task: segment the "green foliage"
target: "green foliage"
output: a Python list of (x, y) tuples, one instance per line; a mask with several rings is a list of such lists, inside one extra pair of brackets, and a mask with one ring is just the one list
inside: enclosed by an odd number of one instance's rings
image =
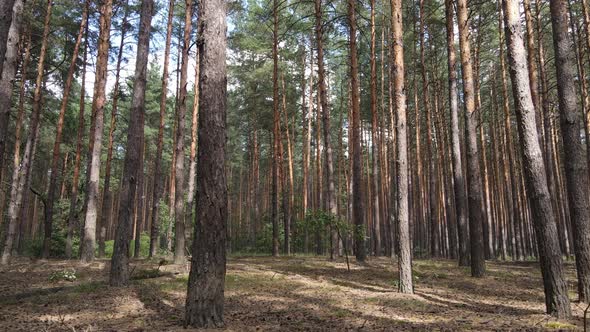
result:
[(52, 272), (48, 278), (48, 280), (53, 282), (62, 281), (68, 281), (72, 282), (77, 280), (76, 271), (72, 269), (73, 270), (64, 270), (60, 271)]

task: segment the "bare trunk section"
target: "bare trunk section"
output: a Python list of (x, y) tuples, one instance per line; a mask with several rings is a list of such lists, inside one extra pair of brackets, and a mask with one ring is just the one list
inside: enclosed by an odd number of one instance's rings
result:
[(226, 155), (226, 50), (226, 6), (223, 0), (200, 0), (199, 5), (199, 28), (198, 33), (201, 41), (198, 45), (199, 49), (201, 70), (200, 83), (201, 113), (199, 121), (198, 141), (196, 222), (193, 243), (191, 271), (189, 276), (186, 306), (185, 325), (197, 327), (223, 327), (224, 297), (224, 282), (226, 267), (226, 238), (227, 202), (225, 163)]
[(109, 42), (113, 0), (102, 0), (100, 7), (100, 17), (99, 24), (100, 28), (98, 44), (98, 54), (96, 62), (96, 69), (94, 89), (94, 94), (92, 107), (94, 118), (94, 127), (90, 134), (93, 138), (89, 173), (88, 188), (88, 200), (84, 228), (84, 233), (81, 243), (81, 261), (88, 262), (94, 260), (94, 256), (96, 232), (96, 223), (98, 214), (99, 200), (100, 168), (100, 162), (104, 124), (104, 107), (106, 103), (106, 88)]
[(42, 42), (37, 67), (37, 76), (35, 86), (31, 116), (28, 135), (22, 160), (18, 163), (17, 156), (15, 156), (15, 167), (13, 172), (13, 176), (10, 201), (8, 213), (9, 217), (8, 231), (2, 254), (1, 262), (2, 266), (8, 264), (12, 253), (13, 245), (15, 243), (20, 211), (24, 193), (29, 175), (32, 168), (34, 157), (34, 148), (40, 128), (40, 119), (42, 108), (42, 92), (44, 73), (44, 66), (50, 28), (50, 23), (53, 5), (52, 1), (48, 0), (46, 10)]
[[(336, 202), (334, 178), (333, 155), (331, 139), (330, 110), (328, 103), (327, 88), (326, 89), (325, 75), (323, 41), (323, 24), (322, 20), (323, 13), (321, 0), (315, 0), (315, 27), (317, 47), (318, 79), (318, 86), (320, 98), (320, 103), (317, 108), (321, 107), (321, 111), (323, 122), (324, 150), (325, 160), (325, 176), (326, 180), (325, 197), (324, 196), (326, 210), (336, 219), (338, 214)], [(335, 229), (331, 226), (331, 239), (330, 258), (334, 259), (337, 254), (336, 251), (337, 234)]]
[(398, 185), (396, 201), (397, 205), (396, 215), (398, 239), (398, 256), (399, 284), (398, 288), (401, 293), (413, 294), (412, 265), (412, 257), (410, 240), (409, 221), (409, 206), (408, 201), (409, 191), (408, 156), (406, 116), (406, 99), (404, 81), (403, 35), (402, 10), (402, 0), (391, 0), (391, 8), (392, 12), (391, 21), (393, 36), (393, 89), (395, 104), (395, 112), (397, 116), (396, 139), (397, 137), (397, 181)]
[(280, 162), (279, 143), (280, 138), (279, 133), (280, 116), (279, 111), (279, 98), (278, 75), (278, 5), (278, 0), (273, 0), (273, 48), (272, 50), (273, 62), (273, 133), (272, 150), (273, 154), (272, 163), (272, 194), (271, 202), (272, 238), (272, 256), (279, 256), (279, 229), (278, 231), (279, 223), (279, 166)]
[(536, 125), (536, 112), (532, 97), (527, 68), (527, 54), (524, 45), (518, 2), (514, 0), (503, 0), (505, 27), (505, 31), (513, 93), (520, 137), (522, 145), (522, 154), (527, 188), (531, 196), (530, 200), (537, 240), (544, 285), (547, 312), (560, 318), (566, 318), (570, 316), (571, 312), (559, 243), (556, 225), (547, 184), (546, 173)]
[(179, 104), (177, 116), (176, 141), (175, 150), (176, 151), (175, 168), (175, 186), (176, 190), (174, 206), (175, 214), (175, 235), (174, 262), (177, 264), (182, 264), (186, 261), (185, 254), (185, 207), (184, 186), (185, 182), (184, 167), (185, 162), (184, 147), (185, 121), (187, 106), (187, 75), (189, 58), (190, 38), (192, 27), (192, 0), (185, 0), (185, 16), (181, 67), (180, 72), (180, 83)]
[(156, 256), (159, 231), (159, 206), (163, 188), (162, 156), (163, 152), (163, 140), (165, 120), (167, 93), (168, 75), (168, 71), (172, 30), (172, 26), (174, 10), (174, 4), (175, 0), (169, 0), (166, 39), (162, 79), (161, 80), (160, 113), (157, 148), (154, 164), (154, 178), (152, 194), (152, 204), (149, 257)]
[(58, 182), (59, 163), (61, 158), (60, 149), (61, 145), (64, 122), (65, 115), (67, 108), (72, 83), (80, 46), (85, 29), (89, 5), (87, 0), (85, 3), (78, 33), (66, 79), (56, 127), (56, 133), (53, 151), (47, 199), (45, 206), (44, 227), (44, 236), (42, 258), (48, 258), (50, 254), (51, 239), (52, 233), (52, 228), (53, 210)]
[(352, 161), (352, 178), (354, 234), (356, 259), (360, 262), (364, 262), (366, 258), (365, 239), (365, 234), (364, 230), (365, 224), (365, 212), (363, 192), (362, 171), (362, 151), (360, 133), (360, 127), (361, 123), (360, 116), (360, 106), (358, 72), (358, 62), (356, 40), (357, 29), (356, 14), (356, 4), (354, 0), (348, 0), (349, 45), (350, 67), (352, 97), (352, 139), (351, 144), (353, 148)]
[[(466, 195), (461, 153), (458, 102), (457, 79), (454, 33), (453, 6), (452, 0), (445, 0), (448, 62), (449, 96), (449, 101), (451, 124), (452, 155), (455, 202), (458, 236), (459, 262), (459, 266), (469, 266), (469, 246), (468, 203)], [(452, 236), (457, 236), (453, 233)]]
[(468, 199), (469, 209), (469, 225), (471, 253), (471, 273), (473, 277), (481, 277), (485, 275), (485, 268), (484, 245), (482, 227), (483, 216), (482, 205), (482, 186), (478, 155), (479, 155), (477, 140), (477, 118), (475, 113), (474, 82), (469, 35), (469, 24), (467, 2), (466, 0), (457, 0), (457, 15), (458, 19), (463, 81), (464, 87), (466, 135), (467, 165)]
[(133, 210), (135, 206), (133, 202), (137, 191), (138, 179), (143, 171), (141, 158), (142, 153), (145, 105), (145, 93), (147, 81), (147, 69), (151, 23), (154, 4), (152, 0), (143, 0), (141, 7), (137, 49), (136, 66), (133, 81), (133, 86), (129, 124), (127, 132), (127, 143), (122, 181), (119, 212), (109, 279), (109, 285), (114, 286), (124, 286), (128, 284), (130, 275), (129, 266), (129, 247), (133, 225)]
[(578, 278), (578, 293), (581, 301), (587, 301), (590, 297), (590, 220), (589, 191), (588, 166), (585, 151), (580, 139), (580, 131), (582, 127), (582, 121), (580, 111), (577, 106), (578, 97), (575, 88), (575, 68), (573, 47), (568, 30), (567, 0), (550, 0), (550, 6), (557, 75), (557, 82), (559, 106), (565, 159), (564, 163), (565, 167), (566, 183), (574, 241), (574, 248)]

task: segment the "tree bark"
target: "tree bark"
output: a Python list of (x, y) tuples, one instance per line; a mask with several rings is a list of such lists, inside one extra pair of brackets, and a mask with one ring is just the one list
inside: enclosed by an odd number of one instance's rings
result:
[(226, 240), (227, 200), (225, 167), (226, 149), (226, 36), (226, 3), (221, 0), (203, 0), (199, 2), (199, 27), (198, 31), (201, 74), (199, 83), (202, 113), (199, 120), (198, 143), (196, 221), (193, 245), (191, 271), (189, 277), (186, 305), (185, 325), (197, 327), (223, 327), (224, 295), (224, 282), (226, 267)]
[(44, 236), (42, 258), (49, 258), (50, 252), (52, 229), (53, 210), (57, 186), (59, 164), (61, 155), (60, 151), (65, 115), (67, 108), (72, 83), (80, 46), (85, 29), (89, 5), (88, 1), (85, 2), (79, 30), (73, 52), (64, 87), (62, 99), (56, 127), (56, 133), (53, 151), (47, 199), (45, 206), (44, 227)]
[(18, 163), (17, 156), (15, 156), (15, 165), (19, 167), (14, 167), (10, 201), (8, 213), (9, 217), (8, 231), (2, 254), (1, 262), (2, 266), (8, 264), (12, 253), (14, 243), (16, 239), (16, 235), (18, 224), (19, 214), (21, 210), (24, 192), (27, 188), (25, 188), (34, 159), (34, 148), (36, 144), (40, 128), (40, 119), (42, 108), (42, 90), (44, 74), (44, 67), (50, 28), (50, 23), (53, 4), (51, 0), (48, 0), (46, 10), (42, 40), (37, 67), (37, 74), (30, 121), (29, 126), (29, 131), (22, 160)]
[(154, 177), (152, 195), (152, 204), (149, 257), (156, 256), (159, 231), (159, 211), (160, 199), (162, 195), (163, 185), (162, 159), (163, 149), (163, 140), (165, 120), (167, 93), (169, 57), (172, 33), (172, 28), (175, 0), (169, 0), (166, 40), (164, 57), (163, 72), (161, 82), (161, 90), (159, 110), (160, 112), (157, 147), (154, 165)]
[(354, 0), (348, 0), (349, 45), (350, 67), (352, 97), (352, 140), (351, 144), (353, 148), (352, 162), (353, 202), (354, 235), (355, 241), (355, 252), (357, 261), (364, 262), (366, 258), (365, 239), (365, 234), (364, 230), (365, 224), (365, 212), (363, 192), (362, 171), (362, 153), (360, 137), (360, 126), (361, 122), (360, 115), (360, 106), (358, 74), (358, 62), (356, 40), (357, 29), (356, 22), (356, 4)]
[(95, 124), (93, 130), (90, 134), (93, 138), (90, 166), (88, 173), (89, 178), (88, 185), (88, 200), (84, 228), (84, 233), (81, 243), (81, 261), (88, 262), (94, 260), (94, 256), (96, 232), (96, 225), (99, 202), (100, 169), (102, 144), (104, 124), (104, 107), (106, 103), (106, 88), (109, 42), (113, 0), (103, 0), (100, 6), (100, 10), (98, 52), (96, 63), (96, 68), (93, 103), (92, 106)]
[(143, 140), (145, 104), (145, 93), (147, 81), (147, 69), (151, 23), (154, 4), (152, 0), (144, 0), (141, 6), (135, 74), (134, 73), (129, 125), (127, 132), (127, 144), (125, 157), (117, 227), (110, 270), (109, 281), (110, 286), (124, 286), (128, 284), (130, 275), (129, 266), (129, 247), (133, 223), (133, 203), (137, 189), (138, 179), (143, 171), (141, 159)]
[(469, 218), (468, 202), (465, 190), (465, 186), (462, 162), (460, 136), (458, 102), (457, 79), (454, 33), (453, 6), (452, 0), (445, 0), (448, 62), (449, 99), (451, 126), (452, 155), (455, 204), (457, 220), (459, 259), (459, 266), (468, 266), (470, 261), (469, 258), (469, 226), (468, 222)]
[(412, 265), (412, 258), (409, 227), (409, 207), (408, 200), (409, 192), (408, 155), (406, 117), (406, 99), (404, 81), (403, 33), (402, 10), (402, 0), (391, 0), (391, 9), (392, 11), (391, 20), (393, 36), (393, 88), (395, 104), (395, 112), (397, 116), (397, 125), (396, 129), (397, 145), (397, 179), (398, 185), (396, 201), (397, 205), (396, 216), (397, 221), (398, 245), (398, 258), (399, 280), (398, 288), (401, 293), (413, 294)]
[(457, 0), (457, 13), (459, 29), (459, 36), (461, 53), (462, 73), (464, 88), (465, 109), (467, 164), (468, 197), (469, 213), (469, 225), (471, 253), (471, 273), (473, 277), (483, 277), (485, 274), (485, 263), (482, 227), (483, 214), (482, 207), (482, 186), (478, 155), (479, 155), (477, 140), (477, 120), (475, 107), (473, 73), (469, 35), (469, 24), (467, 2), (466, 0)]
[(177, 116), (176, 138), (175, 151), (176, 151), (175, 168), (175, 186), (176, 190), (174, 206), (175, 214), (175, 237), (174, 260), (175, 264), (182, 264), (186, 261), (185, 254), (185, 208), (184, 185), (185, 181), (184, 168), (185, 161), (184, 148), (185, 120), (187, 108), (187, 75), (189, 58), (190, 38), (192, 27), (192, 0), (185, 0), (185, 16), (181, 67), (180, 72), (180, 83), (179, 104)]
[(272, 50), (273, 62), (273, 135), (272, 151), (273, 153), (272, 164), (272, 196), (271, 201), (272, 239), (272, 255), (276, 257), (279, 255), (279, 229), (278, 231), (279, 223), (279, 166), (280, 162), (279, 143), (280, 138), (279, 131), (280, 118), (279, 109), (278, 65), (278, 5), (279, 7), (278, 0), (273, 0), (273, 46)]
[(570, 316), (571, 312), (556, 225), (547, 184), (546, 173), (536, 125), (536, 112), (532, 97), (527, 66), (527, 54), (524, 44), (518, 2), (514, 0), (503, 0), (505, 27), (505, 31), (513, 93), (520, 137), (522, 145), (522, 154), (527, 188), (531, 196), (532, 211), (540, 258), (540, 263), (543, 277), (547, 312), (560, 318), (566, 318)]
[(567, 0), (550, 0), (550, 6), (557, 77), (558, 99), (565, 159), (565, 166), (566, 184), (571, 218), (578, 279), (578, 293), (581, 301), (587, 301), (590, 297), (590, 220), (589, 191), (588, 166), (585, 151), (580, 139), (581, 122), (580, 111), (577, 107), (578, 98), (575, 88), (575, 69), (573, 47), (568, 29)]

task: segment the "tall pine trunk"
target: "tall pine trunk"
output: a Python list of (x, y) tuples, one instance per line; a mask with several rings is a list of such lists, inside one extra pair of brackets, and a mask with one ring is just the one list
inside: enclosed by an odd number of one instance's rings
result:
[(189, 277), (186, 305), (185, 325), (197, 327), (223, 327), (224, 295), (224, 282), (226, 267), (226, 239), (227, 205), (225, 162), (226, 154), (226, 36), (226, 6), (223, 0), (200, 0), (198, 9), (199, 17), (198, 34), (202, 42), (198, 44), (199, 49), (201, 73), (199, 85), (202, 111), (199, 119), (198, 142), (196, 219), (193, 244), (191, 269)]
[(104, 124), (104, 109), (106, 102), (106, 88), (109, 42), (113, 0), (102, 0), (100, 7), (99, 33), (98, 46), (98, 53), (96, 63), (96, 67), (93, 102), (92, 109), (94, 120), (94, 127), (90, 134), (93, 138), (92, 150), (91, 151), (88, 174), (88, 198), (84, 228), (84, 233), (80, 244), (81, 261), (88, 262), (94, 260), (94, 255), (96, 235), (96, 223), (98, 215), (99, 203), (99, 194), (101, 154)]
[(536, 112), (532, 96), (527, 65), (527, 54), (524, 44), (518, 4), (517, 0), (503, 0), (505, 31), (513, 93), (515, 104), (519, 134), (522, 145), (522, 156), (527, 188), (532, 197), (530, 201), (540, 257), (540, 262), (544, 283), (546, 306), (547, 313), (563, 318), (569, 317), (571, 313), (564, 271), (563, 262), (559, 246), (558, 234), (548, 189), (542, 151), (539, 142), (536, 120)]
[(89, 5), (86, 0), (83, 12), (79, 30), (73, 52), (64, 87), (56, 128), (55, 140), (53, 150), (48, 192), (45, 211), (44, 222), (44, 236), (42, 257), (48, 258), (50, 254), (52, 228), (53, 210), (58, 182), (59, 163), (61, 158), (60, 149), (61, 145), (64, 122), (65, 115), (67, 108), (70, 93), (80, 46), (85, 29)]
[(465, 110), (465, 133), (467, 156), (467, 172), (469, 219), (470, 245), (471, 249), (471, 273), (473, 277), (481, 277), (485, 275), (485, 267), (484, 246), (482, 224), (483, 217), (482, 204), (482, 186), (479, 162), (479, 154), (477, 140), (477, 128), (478, 124), (474, 96), (474, 82), (469, 35), (469, 24), (467, 2), (466, 0), (457, 0), (457, 13), (459, 29), (459, 36), (461, 53), (462, 73), (464, 88)]
[(152, 202), (151, 223), (149, 256), (152, 257), (156, 255), (159, 230), (159, 211), (160, 199), (162, 195), (163, 185), (162, 159), (163, 149), (163, 142), (165, 119), (167, 95), (168, 73), (171, 40), (172, 34), (172, 28), (174, 9), (174, 4), (175, 0), (169, 0), (168, 15), (164, 57), (163, 72), (161, 82), (161, 90), (159, 110), (159, 122), (158, 137), (156, 153), (154, 164), (154, 177), (152, 195)]
[(143, 170), (141, 164), (144, 124), (145, 102), (145, 93), (147, 81), (147, 69), (151, 23), (154, 4), (152, 0), (143, 0), (141, 7), (137, 49), (136, 66), (133, 81), (133, 86), (129, 124), (127, 132), (127, 143), (122, 181), (119, 212), (109, 279), (109, 285), (114, 286), (124, 286), (128, 284), (130, 275), (129, 266), (129, 247), (133, 225), (133, 210), (135, 206), (133, 202), (138, 188), (138, 178)]
[(571, 213), (571, 218), (574, 242), (574, 249), (578, 279), (578, 293), (581, 301), (587, 301), (590, 297), (590, 221), (589, 188), (588, 167), (585, 150), (580, 139), (580, 131), (582, 127), (582, 121), (580, 111), (577, 106), (578, 98), (575, 85), (575, 74), (576, 68), (572, 42), (568, 31), (567, 0), (550, 0), (550, 6), (557, 77), (558, 99), (565, 159), (564, 163), (565, 167), (566, 183), (569, 206)]

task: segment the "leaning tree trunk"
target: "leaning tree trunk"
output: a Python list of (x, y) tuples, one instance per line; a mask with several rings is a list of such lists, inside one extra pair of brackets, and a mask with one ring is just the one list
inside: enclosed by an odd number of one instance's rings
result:
[(354, 234), (356, 259), (360, 262), (364, 262), (366, 258), (365, 239), (365, 234), (364, 230), (365, 224), (365, 212), (363, 192), (362, 173), (362, 153), (360, 137), (360, 106), (358, 72), (358, 61), (356, 41), (357, 28), (356, 24), (356, 2), (353, 0), (348, 0), (349, 45), (351, 91), (352, 105), (352, 140), (351, 144), (353, 148), (352, 161), (352, 177)]
[(550, 0), (550, 7), (556, 63), (558, 96), (565, 160), (565, 166), (566, 184), (572, 225), (578, 282), (579, 299), (587, 302), (590, 298), (590, 221), (589, 188), (588, 167), (585, 150), (580, 139), (580, 131), (582, 127), (582, 121), (580, 111), (577, 106), (578, 98), (575, 85), (575, 76), (576, 66), (574, 62), (574, 55), (572, 42), (568, 29), (567, 0)]
[(402, 4), (402, 0), (391, 0), (391, 21), (393, 36), (393, 89), (395, 104), (395, 112), (397, 116), (396, 136), (397, 140), (397, 171), (396, 169), (398, 187), (396, 194), (396, 211), (398, 243), (397, 251), (398, 255), (399, 283), (399, 292), (413, 294), (412, 265), (411, 258), (412, 260), (409, 225), (409, 186), (407, 129), (406, 111), (407, 109), (404, 82), (405, 71), (404, 67), (403, 46), (403, 35)]
[(196, 54), (195, 81), (194, 92), (195, 92), (192, 112), (191, 133), (190, 159), (189, 162), (189, 174), (188, 185), (186, 221), (189, 223), (185, 233), (189, 239), (192, 235), (192, 231), (194, 226), (194, 200), (196, 189), (195, 183), (196, 171), (197, 136), (199, 107), (199, 98), (198, 85), (200, 72), (199, 69), (199, 63), (198, 48)]
[(109, 285), (114, 286), (124, 286), (128, 284), (130, 275), (129, 266), (129, 247), (133, 224), (133, 210), (135, 206), (134, 201), (138, 183), (137, 179), (142, 171), (141, 164), (144, 124), (145, 102), (145, 93), (147, 81), (147, 67), (149, 52), (149, 41), (153, 8), (154, 4), (152, 0), (142, 0), (139, 28), (136, 63), (130, 113), (129, 126), (127, 132), (127, 145), (124, 164), (119, 212), (109, 279)]
[(518, 4), (517, 0), (503, 0), (505, 31), (513, 93), (518, 124), (519, 136), (522, 141), (522, 152), (527, 190), (530, 194), (531, 208), (537, 241), (544, 284), (547, 313), (563, 318), (569, 317), (571, 313), (563, 265), (556, 224), (547, 183), (546, 174), (542, 151), (540, 146), (536, 122), (536, 112), (532, 96), (527, 65), (527, 54), (524, 44)]
[(88, 262), (94, 260), (94, 255), (96, 234), (96, 225), (99, 203), (99, 195), (101, 154), (104, 124), (104, 107), (106, 103), (106, 88), (109, 42), (113, 0), (104, 0), (100, 7), (100, 18), (99, 23), (100, 29), (98, 43), (98, 53), (96, 63), (96, 69), (92, 110), (94, 117), (94, 130), (90, 134), (93, 138), (92, 151), (91, 151), (88, 174), (88, 199), (84, 227), (84, 231), (80, 247), (81, 261)]
[(224, 281), (226, 269), (226, 242), (227, 200), (225, 164), (226, 154), (226, 27), (226, 5), (224, 0), (200, 0), (198, 10), (199, 15), (198, 33), (201, 41), (198, 45), (200, 57), (200, 77), (199, 81), (201, 114), (199, 120), (198, 143), (196, 220), (192, 253), (192, 261), (188, 284), (186, 303), (185, 325), (197, 327), (223, 327), (224, 295)]
[(158, 137), (154, 169), (154, 177), (152, 193), (152, 208), (151, 219), (150, 242), (149, 257), (155, 256), (157, 251), (157, 246), (159, 231), (159, 208), (160, 198), (162, 194), (163, 182), (162, 165), (163, 141), (167, 94), (168, 71), (173, 20), (174, 8), (174, 0), (169, 0), (167, 28), (164, 57), (163, 72), (161, 81), (160, 110), (160, 118), (158, 133)]
[(57, 186), (59, 164), (61, 157), (60, 149), (61, 145), (64, 122), (66, 112), (77, 60), (80, 46), (85, 29), (89, 5), (88, 1), (86, 1), (83, 11), (79, 29), (64, 87), (62, 99), (56, 127), (56, 133), (53, 151), (48, 191), (47, 200), (45, 205), (44, 228), (44, 236), (42, 257), (49, 258), (50, 252), (52, 229), (53, 210)]
[(190, 37), (192, 29), (192, 0), (185, 0), (185, 15), (182, 56), (180, 76), (180, 82), (179, 105), (177, 115), (176, 142), (175, 148), (176, 154), (175, 165), (175, 176), (174, 180), (176, 189), (174, 206), (175, 214), (175, 237), (174, 260), (175, 264), (183, 264), (185, 261), (185, 219), (184, 206), (185, 202), (184, 193), (184, 159), (185, 161), (184, 150), (185, 120), (187, 108), (187, 82), (190, 41)]
[(484, 245), (482, 227), (483, 214), (482, 207), (482, 187), (478, 154), (477, 129), (478, 124), (475, 106), (473, 72), (471, 57), (471, 50), (469, 38), (469, 22), (468, 15), (467, 0), (457, 0), (457, 13), (459, 29), (459, 36), (461, 53), (462, 75), (464, 87), (466, 140), (467, 160), (467, 170), (469, 217), (470, 247), (471, 245), (471, 273), (473, 277), (481, 277), (485, 275), (485, 268)]
[(2, 254), (1, 263), (8, 264), (10, 259), (17, 232), (18, 222), (24, 191), (26, 190), (25, 185), (33, 163), (34, 157), (34, 146), (37, 141), (40, 127), (40, 119), (42, 108), (42, 89), (44, 74), (44, 66), (50, 29), (50, 23), (53, 5), (52, 1), (48, 0), (47, 3), (43, 34), (37, 67), (37, 76), (35, 86), (29, 131), (22, 160), (19, 167), (14, 167), (10, 202), (8, 211), (9, 219), (8, 230)]

